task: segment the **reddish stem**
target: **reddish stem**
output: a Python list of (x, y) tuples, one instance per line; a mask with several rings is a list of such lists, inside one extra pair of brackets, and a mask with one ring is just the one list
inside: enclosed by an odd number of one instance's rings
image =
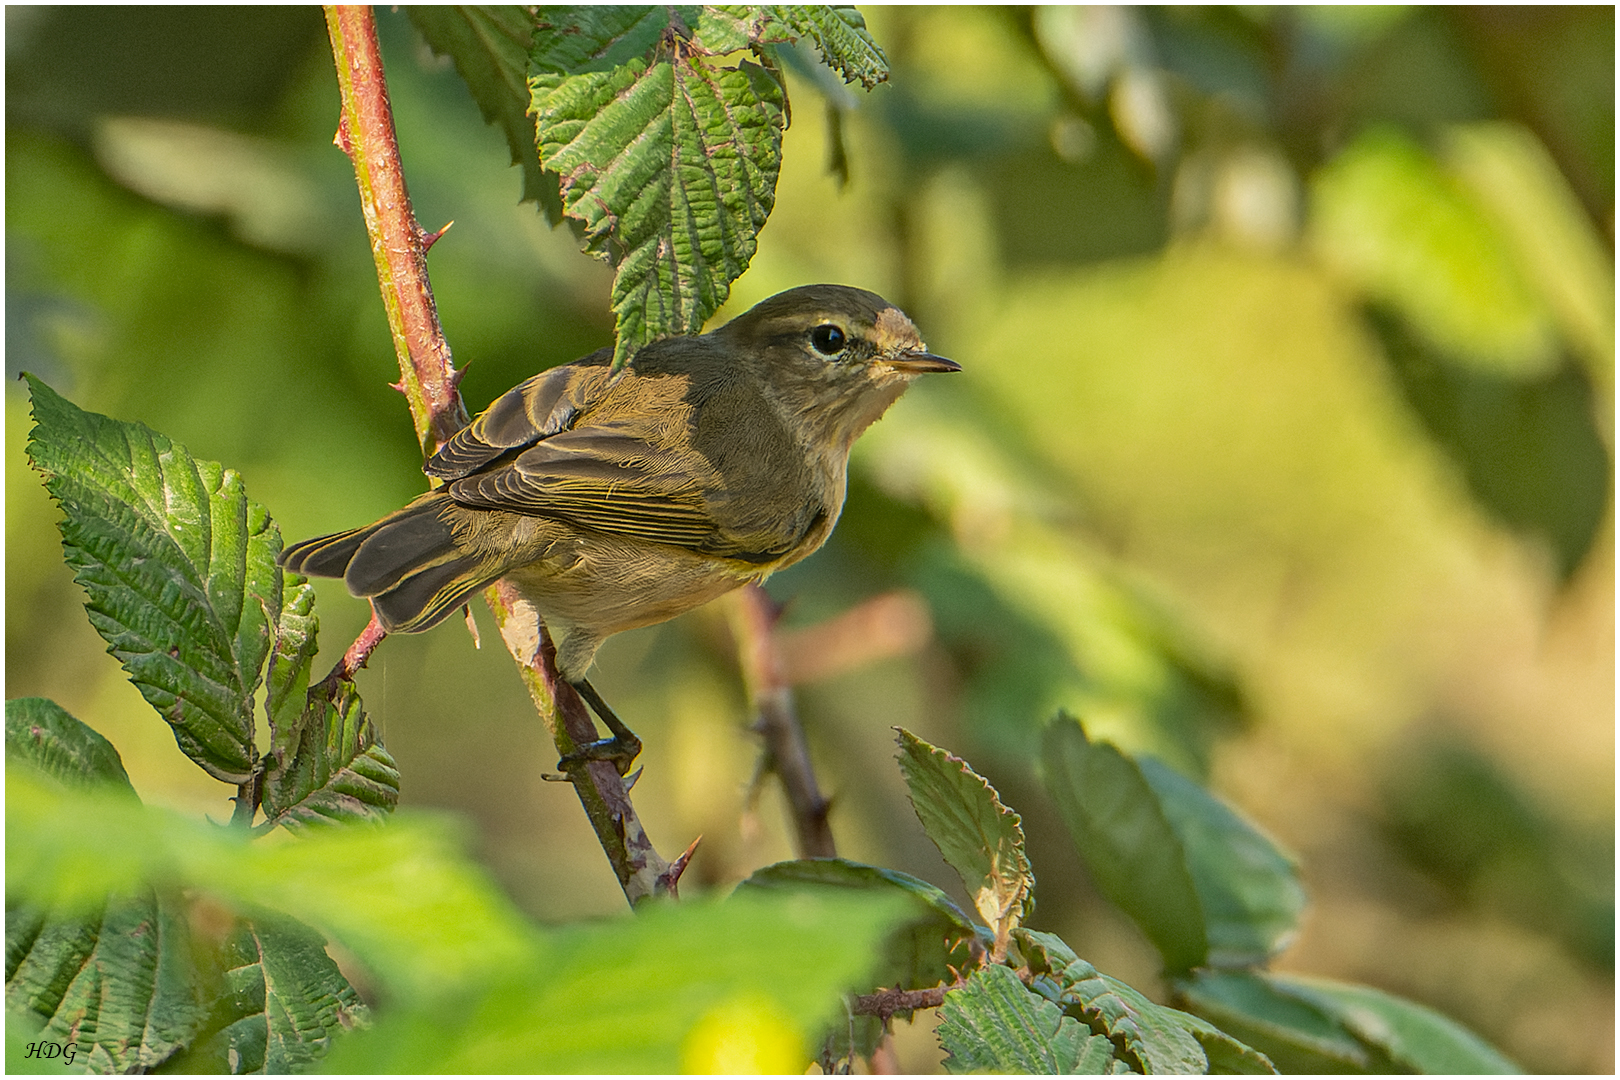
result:
[[(403, 173), (371, 6), (326, 6), (325, 11), (339, 83), (343, 111), (336, 140), (353, 162), (385, 307), (401, 370), (400, 390), (406, 394), (423, 454), (431, 453), (470, 420), (457, 389), (459, 378), (438, 320), (426, 269), (426, 250), (445, 230), (426, 234), (413, 215)], [(627, 783), (608, 762), (595, 762), (568, 775), (631, 904), (648, 896), (674, 893), (682, 861), (673, 867), (655, 852), (630, 803)], [(563, 753), (595, 738), (595, 729), (577, 695), (556, 673), (554, 654), (536, 613), (528, 604), (515, 604), (499, 583), (485, 595), (540, 714)], [(371, 624), (350, 649), (342, 665), (352, 675), (381, 637)]]

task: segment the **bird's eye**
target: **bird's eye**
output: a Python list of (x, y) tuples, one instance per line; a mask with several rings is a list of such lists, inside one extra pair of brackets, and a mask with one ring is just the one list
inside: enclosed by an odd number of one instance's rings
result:
[(842, 350), (846, 343), (846, 335), (838, 326), (831, 324), (825, 324), (815, 327), (811, 332), (812, 345), (822, 354), (830, 356), (836, 354)]

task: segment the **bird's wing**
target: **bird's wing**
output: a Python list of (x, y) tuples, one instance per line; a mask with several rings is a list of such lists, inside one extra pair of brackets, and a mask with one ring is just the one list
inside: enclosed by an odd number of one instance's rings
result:
[(561, 519), (596, 530), (718, 554), (725, 545), (704, 501), (702, 479), (692, 471), (693, 462), (684, 462), (635, 434), (591, 424), (542, 439), (509, 461), (454, 481), (446, 489), (457, 502), (471, 506)]
[(501, 396), (471, 423), (450, 439), (423, 467), (428, 474), (451, 481), (470, 475), (503, 455), (570, 429), (606, 380), (610, 350), (602, 350), (573, 363), (559, 366), (537, 374)]

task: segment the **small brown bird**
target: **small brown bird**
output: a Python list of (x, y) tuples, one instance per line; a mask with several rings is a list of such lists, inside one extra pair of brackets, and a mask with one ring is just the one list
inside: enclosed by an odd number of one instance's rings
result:
[(614, 758), (624, 770), (640, 744), (584, 678), (599, 646), (612, 633), (663, 621), (802, 559), (822, 547), (843, 508), (850, 445), (922, 373), (960, 370), (958, 364), (929, 353), (908, 316), (872, 292), (838, 285), (811, 285), (776, 294), (708, 335), (664, 339), (643, 347), (620, 376), (610, 377), (611, 348), (541, 373), (510, 390), (441, 448), (424, 467), (444, 484), (370, 526), (298, 543), (283, 552), (280, 565), (297, 573), (342, 578), (353, 595), (370, 598), (378, 623), (389, 632), (423, 632), (459, 608), (471, 594), (504, 576), (536, 609), (556, 639), (558, 672), (582, 694), (615, 735), (564, 760)]

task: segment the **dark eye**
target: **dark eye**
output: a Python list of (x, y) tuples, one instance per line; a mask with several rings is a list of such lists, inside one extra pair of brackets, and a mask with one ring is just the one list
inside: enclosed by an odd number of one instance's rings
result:
[(818, 352), (830, 356), (842, 351), (846, 343), (846, 335), (838, 326), (830, 324), (824, 324), (814, 328), (811, 332), (812, 343)]

